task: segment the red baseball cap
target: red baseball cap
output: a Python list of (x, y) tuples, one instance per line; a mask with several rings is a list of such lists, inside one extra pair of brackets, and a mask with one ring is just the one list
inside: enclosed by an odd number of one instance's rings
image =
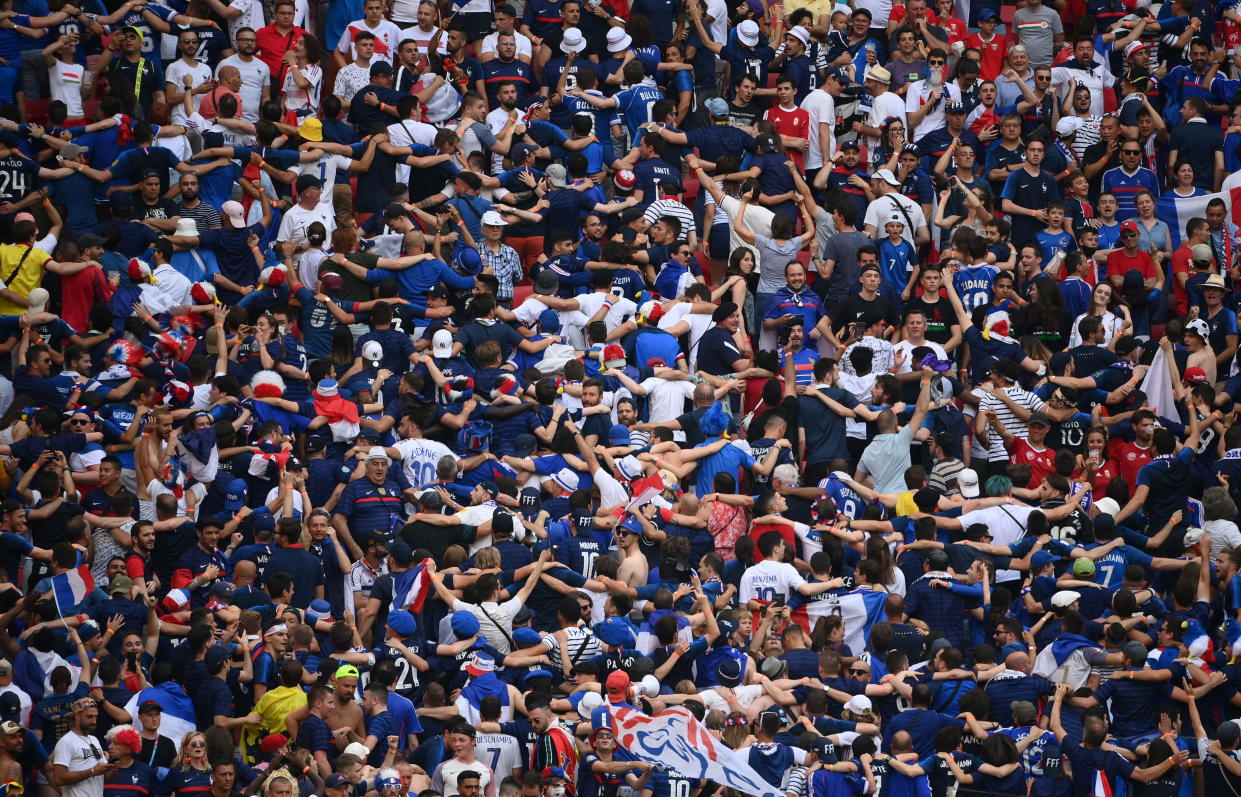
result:
[(1139, 232), (1136, 222), (1132, 220), (1126, 220), (1121, 223), (1119, 227), (1119, 233), (1122, 235), (1128, 232), (1137, 233)]
[(631, 679), (625, 671), (616, 670), (611, 673), (606, 680), (606, 690), (609, 697), (618, 697), (623, 698), (627, 697), (629, 688), (631, 684)]
[(1189, 383), (1205, 383), (1207, 380), (1207, 376), (1203, 368), (1197, 367), (1190, 367), (1185, 370), (1183, 377), (1183, 381)]

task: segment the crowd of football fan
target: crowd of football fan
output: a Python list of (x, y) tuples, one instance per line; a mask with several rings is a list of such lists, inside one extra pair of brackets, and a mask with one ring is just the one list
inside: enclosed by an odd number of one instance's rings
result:
[(0, 794), (59, 797), (741, 797), (743, 793), (623, 743), (616, 718), (682, 707), (767, 784), (752, 796), (1228, 797), (1241, 787), (1241, 373), (1238, 355), (1241, 241), (1231, 198), (1241, 165), (1241, 5), (1235, 0), (785, 0), (329, 0), (0, 0)]

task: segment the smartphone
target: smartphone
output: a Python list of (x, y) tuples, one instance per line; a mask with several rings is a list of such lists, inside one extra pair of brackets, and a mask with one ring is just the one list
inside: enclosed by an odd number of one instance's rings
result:
[(785, 604), (785, 597), (782, 595), (777, 595), (773, 601), (773, 605), (778, 608), (782, 608)]

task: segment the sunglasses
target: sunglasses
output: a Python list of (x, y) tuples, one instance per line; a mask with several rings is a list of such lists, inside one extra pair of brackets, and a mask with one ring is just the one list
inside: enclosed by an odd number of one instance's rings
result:
[(1143, 151), (1139, 150), (1124, 149), (1126, 150), (1121, 150), (1122, 154), (1131, 155), (1141, 155)]
[(1135, 232), (1126, 232), (1121, 234), (1122, 239), (1123, 238), (1138, 237), (1139, 233)]
[(942, 66), (946, 66), (946, 61), (928, 61), (928, 66), (933, 67)]
[(852, 669), (848, 672), (852, 675), (870, 676), (870, 670), (862, 669)]
[(191, 748), (205, 748), (205, 742), (199, 741), (193, 741), (195, 742), (190, 742), (186, 745)]
[(1035, 75), (1035, 79), (1038, 80), (1050, 80), (1052, 76), (1048, 75)]
[(89, 425), (92, 421), (89, 419), (82, 419), (74, 418), (70, 420), (70, 424), (79, 425)]

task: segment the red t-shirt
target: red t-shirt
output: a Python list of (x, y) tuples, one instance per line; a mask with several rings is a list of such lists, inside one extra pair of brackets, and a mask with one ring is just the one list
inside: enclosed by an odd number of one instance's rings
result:
[(1008, 40), (997, 32), (989, 42), (983, 40), (979, 33), (969, 35), (966, 39), (966, 47), (978, 48), (981, 53), (980, 78), (984, 80), (995, 80), (1001, 74), (1008, 47)]
[(1136, 485), (1138, 473), (1141, 467), (1152, 460), (1152, 453), (1149, 446), (1145, 447), (1140, 446), (1135, 442), (1125, 441), (1118, 438), (1109, 441), (1108, 458), (1116, 462), (1119, 470), (1119, 474), (1130, 487), (1130, 493), (1132, 493), (1132, 487)]
[(1123, 276), (1130, 270), (1137, 270), (1144, 279), (1156, 277), (1156, 273), (1154, 261), (1148, 250), (1137, 249), (1134, 256), (1128, 255), (1124, 249), (1117, 249), (1109, 253), (1107, 260), (1107, 274), (1109, 279), (1115, 275)]
[(1171, 261), (1172, 286), (1177, 315), (1182, 316), (1188, 312), (1188, 296), (1184, 286), (1178, 278), (1177, 274), (1184, 274), (1188, 276), (1191, 272), (1192, 250), (1187, 246), (1181, 246), (1172, 254)]
[[(778, 106), (774, 106), (765, 112), (764, 118), (772, 122), (780, 136), (807, 138), (809, 130), (809, 113), (798, 106), (788, 110)], [(798, 149), (786, 148), (785, 152), (795, 163), (800, 171), (804, 168), (804, 153)]]
[(949, 44), (961, 41), (965, 41), (969, 35), (968, 28), (962, 20), (954, 16), (951, 16), (946, 19), (939, 19), (935, 24), (945, 29), (949, 35)]
[(307, 31), (294, 26), (288, 34), (281, 34), (272, 23), (256, 31), (256, 50), (255, 55), (269, 67), (274, 86), (281, 90), (286, 70), (283, 60), (284, 56)]
[(84, 333), (90, 329), (89, 315), (94, 304), (107, 304), (113, 292), (100, 269), (92, 267), (71, 275), (60, 277), (62, 300), (62, 319), (77, 332)]
[(1034, 448), (1025, 438), (1015, 438), (1013, 442), (1009, 447), (1010, 461), (1014, 464), (1028, 464), (1031, 469), (1030, 477), (1026, 489), (1036, 489), (1048, 475), (1054, 473), (1054, 463), (1055, 451), (1047, 446), (1040, 450)]

